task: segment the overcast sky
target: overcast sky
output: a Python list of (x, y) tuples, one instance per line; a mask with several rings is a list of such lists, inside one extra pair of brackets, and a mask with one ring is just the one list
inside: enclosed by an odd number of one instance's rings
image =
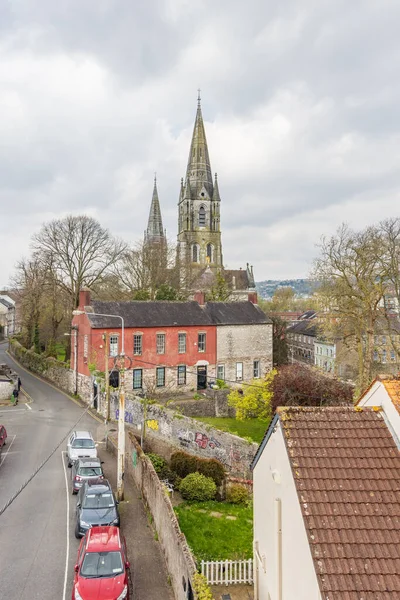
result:
[(177, 238), (177, 205), (181, 178), (185, 172), (196, 108), (197, 87), (201, 88), (203, 112), (212, 168), (218, 175), (221, 198), (221, 222), (224, 262), (228, 269), (253, 264), (256, 280), (307, 277), (320, 235), (333, 233), (343, 220), (357, 229), (388, 217), (400, 215), (400, 2), (396, 0), (247, 0), (12, 0), (0, 0), (0, 287), (7, 285), (16, 260), (28, 254), (30, 237), (45, 221), (71, 213), (93, 215), (114, 234), (133, 244), (144, 234), (151, 200), (154, 170), (157, 175), (162, 214), (169, 238)]

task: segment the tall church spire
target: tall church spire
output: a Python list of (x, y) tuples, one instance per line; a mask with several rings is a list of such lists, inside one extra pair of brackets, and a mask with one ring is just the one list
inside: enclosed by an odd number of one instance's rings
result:
[(154, 185), (152, 199), (149, 216), (147, 229), (145, 233), (145, 237), (146, 241), (151, 242), (157, 241), (164, 240), (165, 234), (163, 227), (160, 205), (158, 196), (156, 174), (154, 180)]
[(187, 167), (186, 180), (190, 181), (191, 189), (199, 193), (203, 185), (211, 198), (213, 187), (213, 183), (208, 148), (202, 114), (201, 105), (200, 90), (199, 90), (196, 116)]

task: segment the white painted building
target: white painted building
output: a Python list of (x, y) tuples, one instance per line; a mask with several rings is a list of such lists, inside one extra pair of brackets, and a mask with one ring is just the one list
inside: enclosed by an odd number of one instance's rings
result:
[(357, 404), (361, 407), (381, 407), (385, 418), (400, 441), (400, 380), (390, 377), (381, 376), (376, 378), (362, 395)]
[(4, 295), (0, 295), (0, 326), (2, 327), (3, 335), (5, 338), (14, 334), (15, 332), (15, 302), (8, 296)]
[(335, 342), (326, 340), (316, 339), (314, 346), (314, 350), (315, 366), (316, 366), (325, 372), (335, 373), (336, 346)]

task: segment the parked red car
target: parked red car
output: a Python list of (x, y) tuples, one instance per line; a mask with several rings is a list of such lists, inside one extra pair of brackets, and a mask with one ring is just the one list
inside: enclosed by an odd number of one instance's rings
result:
[(126, 542), (117, 526), (95, 526), (88, 530), (79, 547), (77, 563), (74, 568), (75, 574), (72, 591), (72, 600), (132, 600), (130, 593), (130, 565), (127, 559)]
[(2, 425), (0, 425), (0, 456), (3, 448), (3, 447), (6, 443), (7, 435), (6, 428)]

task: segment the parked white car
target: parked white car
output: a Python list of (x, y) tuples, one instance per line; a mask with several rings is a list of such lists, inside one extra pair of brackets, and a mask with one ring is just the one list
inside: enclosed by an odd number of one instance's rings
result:
[(81, 458), (97, 458), (97, 449), (92, 434), (88, 431), (73, 431), (71, 435), (69, 436), (67, 444), (67, 453), (68, 467), (71, 467), (74, 461)]

